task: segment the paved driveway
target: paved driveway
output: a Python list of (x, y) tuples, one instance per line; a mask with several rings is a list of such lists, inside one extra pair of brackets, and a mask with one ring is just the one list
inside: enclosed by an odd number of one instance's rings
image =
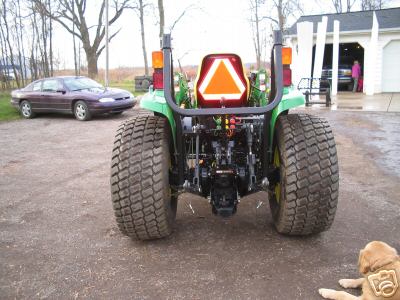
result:
[[(8, 299), (19, 298), (29, 299), (36, 298), (69, 299), (73, 298), (214, 299), (262, 298), (267, 299), (320, 299), (316, 290), (321, 287), (337, 288), (337, 279), (345, 277), (356, 277), (358, 250), (371, 240), (384, 240), (400, 250), (400, 114), (364, 112), (312, 111), (329, 119), (334, 130), (338, 147), (340, 170), (340, 197), (336, 220), (330, 231), (309, 238), (291, 238), (278, 235), (273, 228), (265, 192), (242, 199), (237, 215), (229, 219), (214, 217), (206, 200), (184, 194), (180, 199), (175, 232), (170, 238), (151, 242), (133, 242), (119, 233), (114, 222), (109, 191), (109, 166), (114, 133), (119, 123), (136, 113), (132, 111), (117, 117), (95, 119), (89, 122), (79, 122), (68, 116), (45, 115), (31, 120), (22, 120), (0, 124), (0, 298)], [(194, 210), (194, 214), (189, 207), (190, 202)]]

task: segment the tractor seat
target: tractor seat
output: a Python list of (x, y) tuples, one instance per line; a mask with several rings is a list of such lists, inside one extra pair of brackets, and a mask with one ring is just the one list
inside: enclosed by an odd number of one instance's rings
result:
[(195, 96), (199, 107), (204, 108), (238, 107), (246, 106), (247, 104), (249, 93), (249, 82), (244, 73), (244, 70), (241, 59), (237, 54), (209, 54), (203, 58), (202, 62), (199, 68), (198, 75), (195, 82)]

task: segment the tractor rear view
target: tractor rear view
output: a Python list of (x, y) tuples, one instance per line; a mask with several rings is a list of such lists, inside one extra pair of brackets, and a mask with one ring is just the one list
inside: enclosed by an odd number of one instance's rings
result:
[(334, 137), (328, 123), (319, 117), (303, 114), (289, 114), (289, 110), (304, 104), (304, 96), (291, 85), (291, 49), (283, 47), (281, 33), (275, 31), (275, 41), (271, 56), (271, 73), (259, 69), (248, 78), (245, 74), (241, 59), (235, 54), (211, 54), (203, 57), (192, 94), (182, 74), (174, 73), (170, 35), (164, 35), (162, 51), (153, 52), (153, 85), (141, 100), (140, 107), (152, 113), (141, 114), (121, 124), (116, 134), (112, 157), (111, 182), (112, 201), (118, 227), (125, 234), (133, 238), (143, 240), (167, 237), (172, 231), (177, 208), (178, 194), (185, 192), (193, 193), (203, 197), (210, 203), (212, 212), (223, 217), (235, 215), (242, 197), (262, 190), (267, 191), (274, 223), (278, 232), (289, 235), (306, 235), (326, 231), (333, 223), (337, 205), (339, 181), (338, 163)]

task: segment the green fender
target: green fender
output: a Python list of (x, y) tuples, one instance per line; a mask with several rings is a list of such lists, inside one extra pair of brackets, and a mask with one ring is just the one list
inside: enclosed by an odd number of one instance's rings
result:
[(284, 90), (284, 94), (281, 101), (278, 105), (278, 106), (273, 109), (270, 122), (270, 150), (272, 150), (272, 146), (275, 127), (275, 126), (277, 119), (281, 113), (295, 107), (297, 107), (305, 104), (305, 98), (303, 94), (299, 91), (295, 89), (285, 88)]
[(176, 141), (176, 126), (172, 111), (167, 104), (164, 96), (164, 92), (161, 90), (157, 90), (153, 91), (150, 91), (143, 96), (140, 101), (140, 106), (141, 108), (155, 112), (165, 116), (168, 120), (171, 127), (171, 131), (173, 136), (174, 146)]

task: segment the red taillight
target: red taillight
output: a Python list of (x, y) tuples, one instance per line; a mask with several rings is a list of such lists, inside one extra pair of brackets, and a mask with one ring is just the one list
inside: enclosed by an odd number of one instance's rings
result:
[(156, 89), (163, 89), (163, 69), (161, 68), (156, 68), (158, 69), (154, 69), (153, 78), (153, 88)]
[(292, 84), (292, 73), (290, 68), (288, 67), (290, 66), (284, 66), (283, 71), (283, 84), (285, 87), (293, 85)]

